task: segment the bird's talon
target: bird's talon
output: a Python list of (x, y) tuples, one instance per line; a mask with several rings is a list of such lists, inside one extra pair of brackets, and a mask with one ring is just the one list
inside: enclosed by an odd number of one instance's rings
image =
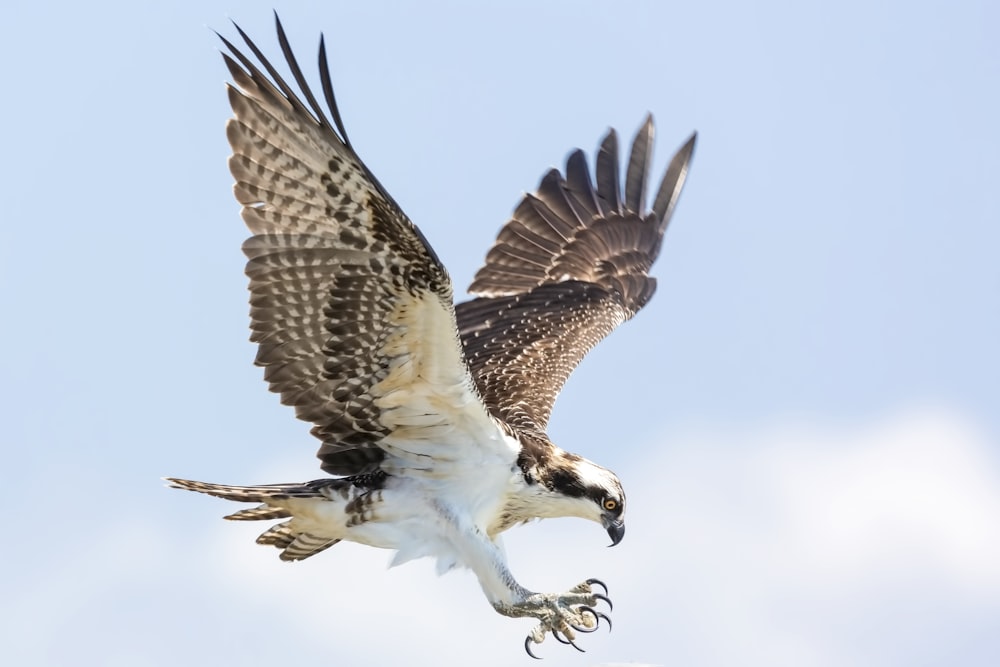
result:
[(611, 630), (611, 621), (608, 615), (593, 608), (599, 600), (606, 602), (610, 608), (612, 604), (607, 595), (592, 592), (589, 587), (593, 584), (607, 590), (603, 583), (598, 580), (588, 580), (559, 595), (532, 594), (531, 598), (523, 604), (524, 608), (510, 610), (502, 607), (498, 608), (503, 613), (514, 616), (533, 616), (540, 621), (524, 640), (525, 652), (534, 659), (543, 659), (533, 651), (533, 644), (541, 644), (550, 633), (559, 643), (572, 646), (582, 654), (587, 651), (575, 642), (581, 634), (595, 632), (603, 619)]
[(530, 646), (533, 642), (533, 638), (531, 635), (527, 635), (525, 640), (524, 645), (525, 650), (530, 657), (537, 660), (543, 659), (533, 653)]
[(608, 594), (608, 589), (605, 583), (597, 578), (591, 578), (586, 580), (586, 584), (591, 586), (595, 585), (599, 586), (603, 589), (605, 594)]
[(587, 633), (595, 632), (599, 624), (598, 612), (590, 607), (584, 606), (579, 609), (581, 616), (586, 613), (589, 613), (594, 616), (594, 623), (593, 627), (580, 626), (571, 623), (571, 627), (578, 632)]
[(599, 600), (601, 600), (608, 604), (610, 611), (613, 611), (613, 605), (610, 599), (605, 595), (594, 593), (593, 597)]
[[(553, 628), (551, 631), (554, 638), (561, 643), (572, 646), (580, 652), (587, 652), (574, 643), (570, 633), (563, 631), (565, 638), (562, 637), (558, 629)], [(571, 624), (568, 624), (569, 627), (575, 627)]]

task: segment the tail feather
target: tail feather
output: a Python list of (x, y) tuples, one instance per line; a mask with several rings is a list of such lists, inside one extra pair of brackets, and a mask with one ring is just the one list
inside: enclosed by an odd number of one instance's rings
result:
[(328, 539), (312, 535), (308, 533), (299, 533), (291, 544), (287, 545), (279, 555), (279, 558), (284, 561), (295, 561), (302, 560), (318, 553), (334, 545), (340, 541), (339, 539)]
[(259, 536), (256, 541), (259, 545), (269, 545), (284, 549), (291, 545), (296, 540), (296, 533), (289, 527), (289, 521), (273, 526)]
[(282, 506), (282, 501), (315, 498), (329, 501), (332, 487), (342, 491), (351, 484), (348, 480), (332, 479), (296, 484), (281, 484), (257, 486), (238, 486), (217, 484), (173, 478), (165, 478), (171, 487), (199, 492), (232, 501), (261, 503), (256, 507), (240, 510), (224, 517), (235, 521), (289, 519), (268, 529), (257, 538), (257, 544), (273, 546), (281, 550), (279, 557), (285, 561), (295, 561), (305, 559), (330, 547), (340, 541), (298, 530), (294, 516), (289, 508)]
[(216, 484), (168, 477), (164, 478), (172, 488), (178, 488), (202, 493), (237, 502), (250, 502), (265, 503), (271, 500), (282, 500), (293, 498), (326, 497), (324, 489), (344, 480), (335, 479), (314, 481), (314, 482), (251, 486), (243, 486)]
[(340, 539), (331, 539), (315, 536), (309, 533), (296, 531), (293, 527), (291, 520), (272, 527), (259, 536), (256, 540), (258, 544), (274, 546), (282, 550), (279, 556), (282, 561), (295, 561), (302, 560), (322, 551), (338, 543)]
[(287, 510), (279, 507), (275, 507), (262, 504), (257, 507), (240, 510), (229, 515), (222, 517), (228, 520), (242, 521), (255, 520), (267, 520), (289, 518), (293, 515)]

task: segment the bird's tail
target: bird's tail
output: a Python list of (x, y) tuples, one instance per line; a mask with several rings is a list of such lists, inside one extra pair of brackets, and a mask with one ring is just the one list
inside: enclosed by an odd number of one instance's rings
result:
[(232, 501), (261, 503), (256, 507), (244, 509), (225, 516), (225, 519), (238, 521), (259, 520), (290, 519), (268, 529), (257, 538), (257, 544), (274, 546), (281, 549), (280, 558), (286, 561), (303, 560), (332, 546), (341, 540), (313, 535), (298, 528), (293, 514), (286, 501), (302, 499), (332, 500), (330, 492), (339, 483), (349, 485), (344, 479), (330, 479), (314, 482), (252, 486), (225, 485), (173, 478), (165, 478), (171, 487), (199, 492)]

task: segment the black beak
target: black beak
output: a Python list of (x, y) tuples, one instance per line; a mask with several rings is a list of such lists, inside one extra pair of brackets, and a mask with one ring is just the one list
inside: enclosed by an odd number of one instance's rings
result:
[(611, 546), (615, 546), (623, 539), (625, 531), (624, 521), (620, 519), (618, 520), (606, 520), (602, 522), (612, 542)]

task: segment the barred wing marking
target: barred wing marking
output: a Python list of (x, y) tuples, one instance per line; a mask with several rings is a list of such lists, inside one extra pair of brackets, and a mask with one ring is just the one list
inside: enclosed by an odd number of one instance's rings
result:
[(267, 74), (224, 38), (232, 56), (223, 55), (236, 85), (228, 88), (234, 116), (226, 127), (233, 154), (229, 162), (244, 220), (254, 235), (244, 243), (251, 296), (252, 340), (260, 344), (256, 362), (265, 368), (265, 379), (285, 404), (294, 406), (298, 417), (315, 424), (311, 432), (324, 442), (318, 454), (326, 471), (335, 474), (359, 474), (381, 467), (433, 468), (432, 460), (458, 458), (455, 449), (479, 443), (506, 454), (499, 428), (478, 399), (460, 347), (452, 302), (452, 281), (420, 233), (373, 177), (350, 146), (337, 111), (322, 43), (319, 51), (323, 90), (337, 129), (328, 120), (307, 85), (276, 16), (278, 35), (286, 60), (309, 106), (305, 105), (241, 29), (240, 34)]
[(654, 123), (649, 116), (634, 140), (626, 172), (624, 198), (620, 190), (618, 139), (614, 129), (603, 139), (596, 161), (596, 186), (592, 181), (583, 152), (576, 150), (567, 158), (565, 179), (555, 168), (544, 176), (536, 193), (525, 196), (500, 234), (468, 291), (479, 298), (457, 305), (456, 312), (465, 355), (487, 407), (496, 417), (522, 430), (545, 431), (554, 401), (566, 380), (589, 350), (621, 323), (636, 314), (654, 294), (656, 282), (648, 273), (659, 252), (665, 230), (682, 189), (697, 137), (693, 134), (672, 158), (650, 211), (644, 209)]

